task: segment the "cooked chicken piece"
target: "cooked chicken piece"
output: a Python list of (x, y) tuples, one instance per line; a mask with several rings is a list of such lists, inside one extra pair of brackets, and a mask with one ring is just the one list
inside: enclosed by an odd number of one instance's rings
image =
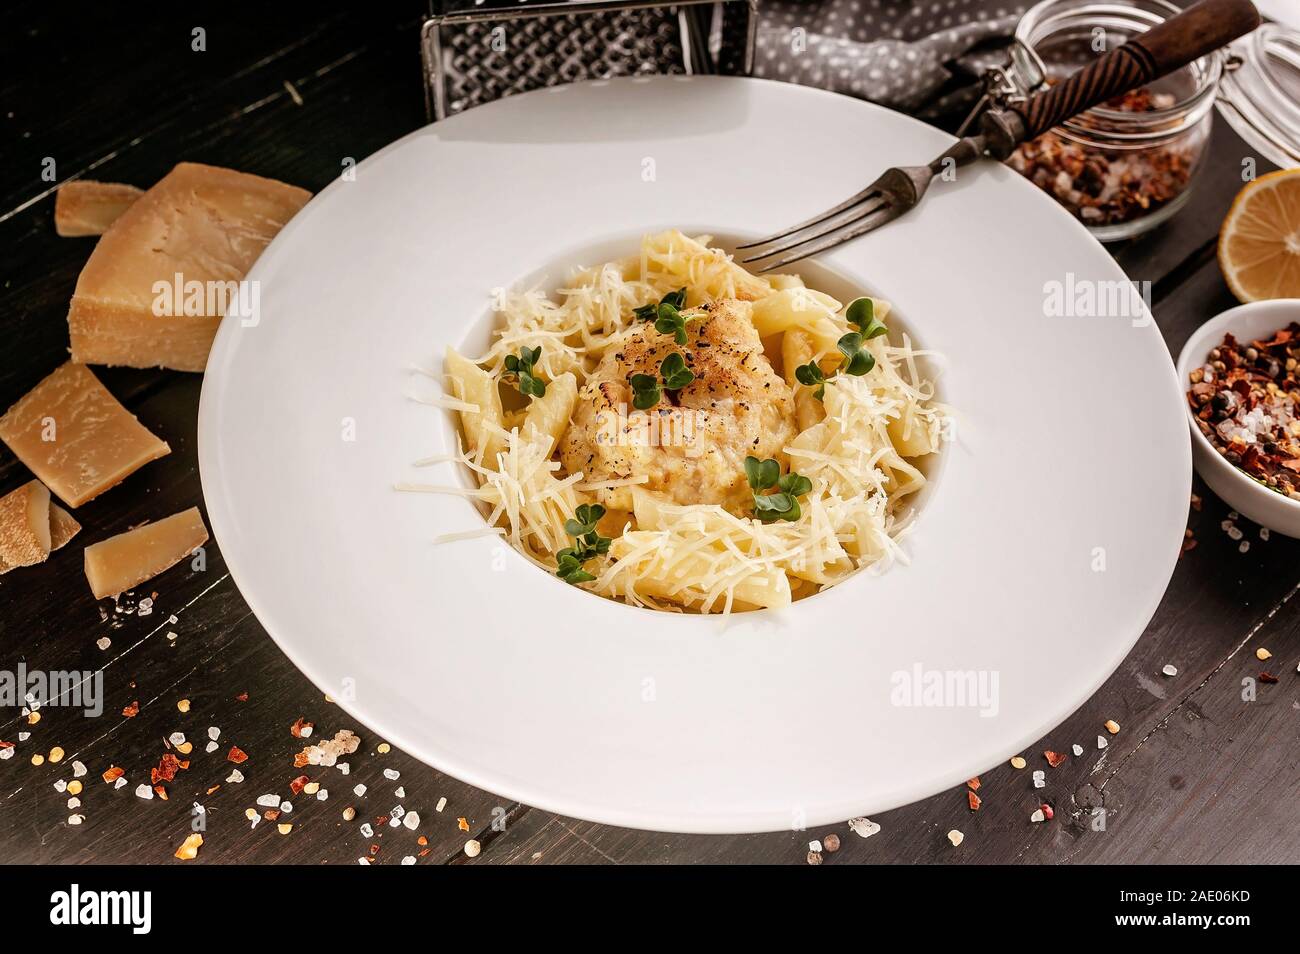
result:
[[(739, 514), (752, 508), (744, 467), (745, 456), (786, 460), (782, 450), (796, 434), (794, 401), (790, 386), (772, 370), (750, 317), (751, 303), (725, 299), (686, 313), (688, 344), (679, 347), (672, 336), (656, 332), (651, 321), (640, 326), (619, 350), (608, 352), (580, 393), (571, 424), (559, 444), (561, 461), (569, 473), (583, 472), (585, 482), (645, 476), (649, 480), (640, 486), (678, 504), (718, 503)], [(662, 391), (659, 404), (644, 412), (634, 409), (630, 379), (635, 374), (659, 375), (661, 361), (673, 352), (681, 352), (695, 379), (676, 392)], [(596, 492), (606, 507), (631, 510), (631, 492), (627, 487)]]

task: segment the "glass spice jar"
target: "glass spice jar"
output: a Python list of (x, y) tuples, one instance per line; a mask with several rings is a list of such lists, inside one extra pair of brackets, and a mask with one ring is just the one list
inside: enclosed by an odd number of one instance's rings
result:
[[(1007, 163), (1056, 199), (1102, 241), (1119, 241), (1145, 232), (1170, 218), (1187, 201), (1207, 143), (1225, 57), (1220, 50), (1149, 84), (1076, 116), (1018, 148)], [(1018, 25), (1012, 50), (1011, 77), (1032, 77), (1047, 85), (1065, 78), (1097, 58), (1181, 10), (1165, 0), (1044, 0), (1025, 13)]]

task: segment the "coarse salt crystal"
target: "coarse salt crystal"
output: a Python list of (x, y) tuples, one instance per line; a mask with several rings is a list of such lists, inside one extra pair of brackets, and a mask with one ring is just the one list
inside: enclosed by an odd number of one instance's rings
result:
[(123, 787), (128, 784), (127, 780), (124, 776), (120, 776), (115, 780), (114, 785), (114, 789), (119, 789)]
[(1107, 748), (1108, 744), (1108, 740), (1102, 735), (1098, 735), (1097, 740), (1097, 746), (1098, 750)]
[(72, 764), (74, 777), (79, 778), (85, 776), (87, 773), (87, 767), (80, 760), (74, 760)]
[(150, 800), (154, 798), (154, 793), (152, 789), (149, 785), (141, 783), (136, 787), (135, 794), (142, 799)]
[(822, 850), (822, 844), (820, 840), (815, 839), (810, 841), (808, 847), (810, 852), (820, 853)]
[(399, 771), (391, 769), (385, 769), (383, 773), (385, 777), (390, 780), (396, 780), (401, 776)]
[(417, 860), (416, 856), (412, 855), (402, 857), (401, 861), (401, 865), (405, 866), (416, 865)]
[(282, 814), (287, 814), (292, 812), (293, 808), (292, 803), (286, 800), (280, 802), (280, 810)]
[(355, 795), (359, 797), (364, 795), (367, 789), (364, 784), (358, 783), (353, 790)]
[(947, 838), (954, 847), (960, 846), (964, 840), (964, 834), (960, 831), (955, 829), (949, 831), (947, 834)]
[(1177, 676), (1178, 672), (1177, 667), (1171, 664), (1167, 664), (1162, 667), (1162, 674), (1169, 677)]
[(1078, 744), (1072, 744), (1072, 751), (1075, 756), (1078, 757), (1083, 755), (1084, 751), (1082, 746)]
[(403, 786), (399, 786), (394, 793), (396, 797), (401, 798), (405, 798), (405, 791)]
[(85, 815), (77, 814), (69, 815), (68, 822), (69, 825), (80, 825), (84, 820)]
[(54, 783), (55, 790), (61, 793), (65, 792), (67, 788), (67, 784), (66, 780), (60, 779)]
[(168, 736), (168, 740), (172, 745), (178, 747), (184, 744), (186, 740), (184, 733), (177, 731)]
[(81, 803), (80, 797), (73, 796), (68, 799), (67, 806), (70, 810), (80, 807)]
[(435, 811), (442, 812), (445, 807), (447, 803), (447, 799), (445, 796), (440, 798), (435, 807)]
[(368, 823), (363, 823), (360, 827), (360, 831), (363, 836), (368, 838), (373, 836), (373, 827)]
[(209, 739), (215, 741), (219, 739), (221, 731), (217, 726), (210, 726), (207, 731)]
[(406, 813), (402, 819), (402, 824), (410, 830), (415, 830), (419, 825), (421, 820), (418, 812), (412, 811)]
[(1041, 770), (1035, 770), (1032, 774), (1033, 787), (1037, 788), (1041, 788), (1045, 787), (1045, 771)]
[(1045, 819), (1045, 813), (1040, 809), (1035, 809), (1030, 816), (1030, 821), (1034, 823), (1042, 823)]
[(214, 741), (209, 741), (205, 747), (205, 752), (210, 753), (217, 750), (219, 746), (218, 742)]
[(881, 825), (878, 824), (865, 817), (850, 818), (847, 823), (850, 829), (863, 838), (868, 838), (873, 836), (881, 831)]
[(97, 646), (101, 651), (106, 650), (111, 646), (111, 639), (105, 635), (96, 641)]
[(260, 806), (274, 808), (279, 806), (281, 800), (279, 796), (275, 794), (270, 793), (257, 797), (256, 804)]
[(328, 798), (328, 790), (321, 788), (316, 794), (317, 800), (323, 801)]
[(226, 783), (240, 783), (244, 781), (244, 777), (238, 769), (234, 769), (226, 779)]

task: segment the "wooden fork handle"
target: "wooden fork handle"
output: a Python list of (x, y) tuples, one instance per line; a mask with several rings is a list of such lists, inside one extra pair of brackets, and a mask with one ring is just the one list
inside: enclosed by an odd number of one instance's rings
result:
[(1162, 22), (1106, 54), (1065, 80), (1031, 97), (1025, 104), (1012, 107), (1024, 121), (1027, 139), (1031, 139), (1088, 109), (1170, 73), (1223, 46), (1256, 28), (1261, 18), (1251, 0), (1202, 0), (1184, 11)]

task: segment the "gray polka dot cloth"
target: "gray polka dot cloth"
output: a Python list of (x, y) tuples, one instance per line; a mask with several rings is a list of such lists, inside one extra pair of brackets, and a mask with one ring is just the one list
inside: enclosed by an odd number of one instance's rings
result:
[(763, 77), (829, 89), (927, 117), (943, 116), (969, 106), (979, 94), (978, 78), (985, 68), (1005, 62), (1005, 46), (1028, 3), (995, 0), (761, 0), (754, 74)]

